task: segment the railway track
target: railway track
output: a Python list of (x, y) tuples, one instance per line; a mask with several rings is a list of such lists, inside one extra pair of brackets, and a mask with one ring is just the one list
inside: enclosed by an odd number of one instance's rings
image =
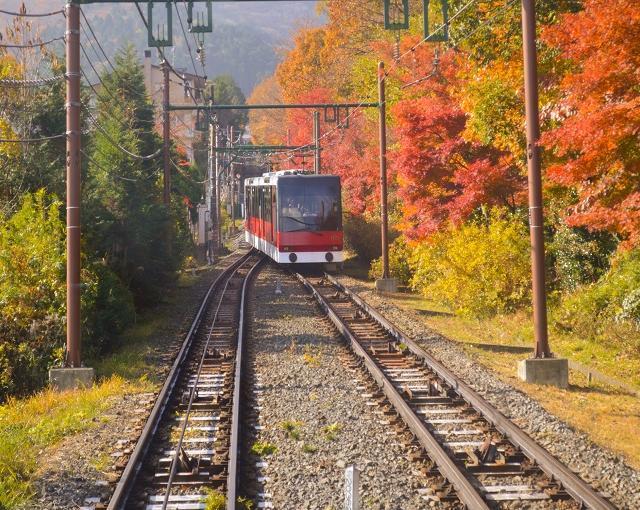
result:
[(616, 509), (611, 503), (527, 435), (469, 386), (352, 292), (328, 275), (306, 278), (298, 273), (297, 277), (311, 293), (346, 340), (357, 359), (357, 363), (375, 382), (371, 398), (385, 405), (383, 411), (390, 423), (400, 431), (409, 429), (416, 460), (422, 464), (422, 470), (437, 481), (424, 497), (452, 506), (476, 509), (505, 508), (584, 508), (603, 510)]
[(240, 426), (241, 388), (245, 306), (248, 282), (263, 259), (262, 254), (252, 251), (228, 257), (229, 264), (209, 287), (148, 419), (140, 437), (110, 501), (108, 510), (133, 509), (156, 510), (204, 510), (207, 497), (225, 498), (228, 510), (235, 509)]

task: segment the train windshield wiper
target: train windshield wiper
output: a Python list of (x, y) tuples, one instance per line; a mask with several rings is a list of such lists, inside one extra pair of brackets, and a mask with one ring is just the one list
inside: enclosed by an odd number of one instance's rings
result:
[(314, 223), (308, 223), (301, 220), (297, 218), (290, 216), (282, 216), (280, 217), (290, 219), (292, 220), (307, 226), (313, 227), (314, 226), (318, 226)]

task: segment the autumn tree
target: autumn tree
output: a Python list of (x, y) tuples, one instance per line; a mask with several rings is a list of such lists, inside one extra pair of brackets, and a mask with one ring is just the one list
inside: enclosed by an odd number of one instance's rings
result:
[[(253, 142), (257, 144), (277, 144), (283, 141), (286, 135), (285, 118), (286, 116), (284, 110), (254, 110), (249, 112), (249, 130), (251, 134)], [(283, 102), (282, 91), (276, 77), (272, 75), (261, 82), (256, 86), (248, 99), (248, 104), (279, 104)]]
[(554, 183), (576, 189), (577, 200), (570, 209), (567, 220), (570, 225), (581, 225), (614, 232), (626, 239), (627, 246), (637, 246), (640, 242), (640, 74), (640, 5), (634, 0), (586, 0), (583, 11), (563, 16), (558, 24), (544, 31), (544, 41), (558, 48), (561, 56), (572, 66), (561, 82), (562, 98), (553, 110), (560, 126), (543, 136), (543, 143), (559, 160), (548, 169), (547, 174)]

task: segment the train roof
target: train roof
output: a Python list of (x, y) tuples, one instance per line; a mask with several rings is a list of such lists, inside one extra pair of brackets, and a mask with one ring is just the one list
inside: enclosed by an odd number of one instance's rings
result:
[(312, 171), (301, 169), (291, 169), (287, 170), (282, 170), (274, 172), (263, 173), (263, 176), (249, 178), (245, 179), (245, 185), (257, 185), (266, 184), (275, 185), (279, 178), (295, 176), (310, 178), (339, 177), (335, 175), (325, 174), (316, 174)]

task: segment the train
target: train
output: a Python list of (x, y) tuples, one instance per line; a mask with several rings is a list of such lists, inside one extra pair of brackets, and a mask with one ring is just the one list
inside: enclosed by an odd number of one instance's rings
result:
[(261, 176), (249, 178), (244, 180), (245, 240), (279, 264), (323, 264), (328, 267), (333, 268), (341, 266), (344, 260), (341, 191), (340, 176), (321, 174), (320, 175), (301, 170), (282, 170), (274, 172), (265, 173)]

